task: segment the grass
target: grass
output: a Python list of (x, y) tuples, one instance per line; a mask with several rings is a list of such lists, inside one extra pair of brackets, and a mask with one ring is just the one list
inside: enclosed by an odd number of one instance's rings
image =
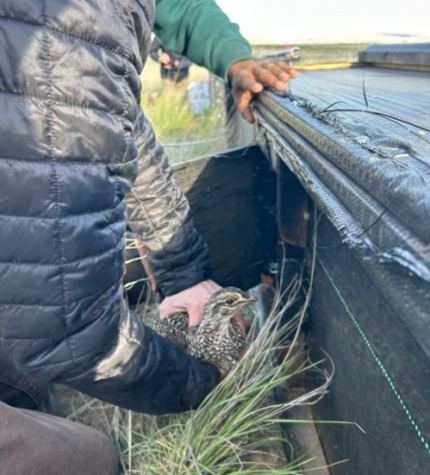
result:
[(291, 338), (297, 329), (297, 320), (284, 326), (278, 324), (284, 307), (272, 314), (259, 331), (254, 327), (254, 339), (246, 355), (237, 366), (196, 411), (165, 417), (153, 417), (124, 410), (78, 395), (78, 405), (70, 417), (87, 423), (92, 420), (93, 425), (109, 433), (120, 449), (124, 473), (131, 475), (193, 475), (197, 474), (236, 475), (279, 474), (290, 475), (302, 473), (306, 466), (306, 460), (287, 461), (282, 450), (282, 445), (285, 441), (278, 425), (294, 422), (288, 419), (287, 412), (293, 405), (314, 402), (324, 393), (329, 379), (317, 390), (294, 400), (276, 401), (273, 396), (275, 388), (287, 386), (290, 379), (295, 377), (298, 373), (316, 368), (306, 360), (298, 364), (300, 354), (296, 352), (276, 365), (272, 364), (274, 356), (279, 354), (284, 347), (285, 338)]
[(269, 475), (295, 475), (306, 473), (306, 460), (287, 460), (283, 448), (287, 442), (281, 427), (298, 422), (289, 419), (287, 410), (298, 404), (312, 404), (325, 394), (331, 377), (324, 375), (322, 386), (295, 399), (278, 400), (276, 390), (280, 388), (285, 392), (292, 380), (305, 371), (318, 371), (317, 365), (310, 363), (295, 345), (309, 302), (309, 297), (294, 319), (283, 325), (281, 316), (295, 301), (304, 288), (301, 274), (297, 275), (290, 286), (287, 296), (278, 296), (273, 309), (266, 320), (254, 316), (249, 336), (249, 348), (245, 356), (197, 410), (183, 414), (159, 417), (154, 417), (121, 409), (87, 397), (78, 393), (74, 394), (74, 408), (69, 417), (94, 426), (109, 434), (114, 439), (121, 453), (123, 473), (129, 475)]
[[(214, 99), (211, 108), (199, 114), (194, 113), (187, 98), (180, 93), (175, 93), (174, 91), (162, 92), (161, 80), (158, 65), (149, 59), (142, 76), (142, 96), (141, 103), (146, 115), (152, 123), (158, 139), (163, 145), (167, 152), (171, 163), (183, 161), (188, 159), (206, 155), (226, 148), (225, 118), (224, 101)], [(189, 83), (198, 83), (209, 81), (209, 73), (204, 69), (193, 65), (190, 69)]]

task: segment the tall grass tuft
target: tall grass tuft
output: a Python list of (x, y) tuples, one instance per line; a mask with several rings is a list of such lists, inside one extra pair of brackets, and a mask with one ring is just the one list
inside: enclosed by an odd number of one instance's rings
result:
[(286, 460), (281, 446), (286, 442), (278, 425), (294, 422), (288, 418), (288, 409), (297, 404), (314, 403), (325, 393), (330, 379), (327, 375), (324, 384), (317, 389), (294, 399), (278, 401), (273, 392), (279, 387), (286, 389), (290, 380), (302, 372), (317, 369), (315, 365), (306, 360), (300, 351), (288, 351), (288, 357), (282, 357), (287, 343), (293, 341), (306, 311), (307, 301), (293, 320), (282, 324), (282, 316), (285, 310), (292, 305), (298, 292), (302, 291), (302, 278), (298, 275), (290, 287), (287, 301), (282, 303), (280, 297), (277, 304), (260, 329), (256, 317), (250, 332), (252, 340), (245, 356), (197, 410), (182, 414), (156, 418), (131, 413), (123, 414), (124, 420), (115, 432), (119, 444), (123, 449), (123, 460), (127, 474), (164, 475), (217, 475), (300, 474), (306, 469), (306, 460)]
[[(295, 345), (309, 302), (309, 293), (302, 307), (293, 319), (283, 323), (282, 316), (304, 289), (302, 275), (297, 275), (288, 288), (284, 296), (278, 295), (273, 309), (265, 321), (254, 316), (249, 335), (249, 350), (239, 363), (196, 410), (183, 414), (155, 417), (124, 410), (78, 395), (81, 399), (70, 417), (90, 423), (110, 434), (116, 442), (121, 452), (123, 473), (129, 475), (293, 475), (305, 474), (307, 470), (307, 460), (286, 459), (284, 447), (288, 442), (281, 428), (291, 423), (309, 422), (290, 420), (288, 410), (298, 404), (313, 404), (325, 394), (331, 378), (324, 373), (323, 383), (319, 388), (294, 398), (288, 395), (289, 382), (305, 371), (318, 371), (318, 365), (309, 362), (300, 348)], [(276, 397), (280, 392), (287, 395), (284, 399)]]
[[(255, 354), (244, 359), (241, 368), (231, 373), (200, 409), (188, 415), (171, 416), (165, 426), (153, 425), (150, 433), (146, 433), (138, 444), (129, 448), (135, 453), (132, 458), (134, 466), (130, 473), (190, 475), (199, 474), (233, 475), (237, 473), (246, 474), (297, 474), (307, 465), (302, 461), (286, 461), (281, 451), (282, 436), (275, 424), (290, 422), (285, 412), (293, 405), (311, 400), (317, 393), (307, 395), (299, 400), (277, 403), (272, 399), (272, 392), (276, 386), (284, 384), (297, 369), (292, 370), (292, 361), (285, 362), (275, 369), (268, 367), (264, 359), (264, 351), (260, 362), (256, 361)], [(246, 367), (251, 358), (255, 360)], [(137, 449), (142, 456), (138, 456)]]

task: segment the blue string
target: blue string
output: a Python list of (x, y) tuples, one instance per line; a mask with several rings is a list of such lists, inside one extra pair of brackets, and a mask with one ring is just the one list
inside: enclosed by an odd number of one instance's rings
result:
[(358, 331), (383, 374), (399, 403), (406, 414), (419, 439), (424, 446), (428, 454), (430, 455), (430, 444), (426, 439), (405, 403), (402, 397), (395, 386), (393, 381), (383, 364), (375, 352), (369, 340), (359, 324), (357, 320), (349, 308), (345, 300), (330, 274), (318, 254), (317, 253), (317, 258), (328, 279), (348, 314)]

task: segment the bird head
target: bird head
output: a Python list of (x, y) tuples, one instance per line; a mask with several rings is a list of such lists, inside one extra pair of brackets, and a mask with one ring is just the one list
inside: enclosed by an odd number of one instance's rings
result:
[(241, 307), (248, 303), (255, 302), (257, 299), (249, 294), (235, 287), (226, 287), (214, 293), (205, 304), (202, 313), (202, 321), (208, 319), (228, 322), (231, 318), (237, 314)]

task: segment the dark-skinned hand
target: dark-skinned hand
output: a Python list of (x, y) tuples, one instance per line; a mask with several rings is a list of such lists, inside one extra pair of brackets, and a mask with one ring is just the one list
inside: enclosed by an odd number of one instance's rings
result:
[(231, 65), (228, 71), (228, 75), (231, 85), (232, 92), (236, 107), (245, 119), (250, 123), (254, 123), (254, 117), (249, 106), (254, 95), (260, 93), (266, 86), (282, 91), (286, 89), (288, 80), (296, 77), (297, 73), (291, 66), (286, 63), (281, 61), (259, 60), (248, 59), (239, 61)]

